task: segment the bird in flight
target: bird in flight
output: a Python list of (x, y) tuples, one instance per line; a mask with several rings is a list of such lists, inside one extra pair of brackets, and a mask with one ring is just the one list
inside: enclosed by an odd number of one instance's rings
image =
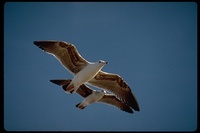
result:
[(34, 41), (33, 43), (41, 49), (57, 58), (60, 62), (74, 77), (67, 87), (66, 88), (66, 92), (71, 93), (75, 93), (81, 85), (85, 84), (89, 84), (91, 85), (110, 92), (116, 95), (117, 99), (118, 98), (124, 103), (132, 108), (136, 111), (140, 111), (138, 102), (137, 101), (130, 88), (126, 82), (122, 79), (120, 75), (111, 73), (105, 72), (101, 70), (107, 63), (106, 61), (100, 60), (96, 62), (90, 62), (85, 59), (81, 56), (76, 48), (73, 44), (62, 41), (58, 41), (49, 40), (45, 41)]
[[(132, 109), (127, 105), (119, 100), (114, 94), (106, 94), (105, 91), (97, 91), (92, 89), (86, 85), (85, 84), (81, 84), (83, 85), (80, 85), (76, 92), (77, 93), (84, 98), (85, 98), (82, 102), (77, 104), (76, 107), (82, 109), (83, 109), (87, 106), (94, 103), (99, 102), (97, 103), (102, 103), (114, 106), (115, 107), (122, 110), (123, 111), (125, 111), (129, 113), (133, 113)], [(71, 80), (67, 79), (69, 80), (49, 80), (52, 82), (58, 85), (62, 86), (62, 88), (66, 91), (67, 86), (70, 84)]]

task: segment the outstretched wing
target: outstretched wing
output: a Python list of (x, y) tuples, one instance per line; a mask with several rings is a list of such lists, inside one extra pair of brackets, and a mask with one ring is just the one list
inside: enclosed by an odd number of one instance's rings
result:
[(133, 113), (132, 109), (127, 105), (124, 103), (123, 103), (112, 94), (105, 94), (98, 102), (106, 103), (107, 104), (112, 105), (120, 109), (129, 113)]
[(134, 110), (138, 111), (140, 110), (139, 107), (138, 103), (130, 88), (127, 84), (119, 75), (115, 74), (108, 73), (106, 72), (101, 71), (91, 80), (87, 82), (92, 85), (97, 87), (102, 88), (113, 93), (123, 102), (129, 106), (131, 106)]
[[(98, 102), (102, 103), (106, 103), (107, 104), (112, 105), (120, 109), (129, 113), (133, 113), (132, 109), (127, 105), (119, 100), (120, 99), (117, 99), (115, 95), (111, 94), (105, 94)], [(78, 90), (75, 92), (77, 93), (81, 96), (85, 98), (86, 97), (90, 95), (95, 90), (90, 89), (87, 85), (83, 84), (80, 86), (79, 86)], [(62, 80), (58, 79), (60, 80), (49, 80), (52, 82), (63, 87), (64, 90), (66, 90), (66, 88), (70, 83), (73, 80), (67, 79), (69, 80)]]
[(63, 41), (34, 41), (34, 44), (46, 52), (53, 55), (54, 56), (58, 59), (63, 66), (73, 74), (75, 74), (77, 73), (85, 67), (88, 63), (88, 61), (83, 58), (79, 53), (74, 45)]

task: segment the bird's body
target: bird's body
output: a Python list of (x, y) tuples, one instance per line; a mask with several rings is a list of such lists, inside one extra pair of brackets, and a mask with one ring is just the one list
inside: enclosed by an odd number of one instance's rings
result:
[(106, 64), (108, 63), (104, 61), (101, 61), (93, 63), (88, 63), (84, 68), (75, 75), (67, 89), (67, 92), (73, 93), (76, 92), (76, 91), (80, 85), (81, 85), (89, 81), (96, 76), (96, 75), (102, 68), (105, 64)]
[(105, 92), (103, 91), (98, 91), (94, 90), (90, 95), (85, 98), (82, 102), (77, 104), (76, 107), (82, 109), (83, 109), (87, 106), (100, 100), (105, 94)]

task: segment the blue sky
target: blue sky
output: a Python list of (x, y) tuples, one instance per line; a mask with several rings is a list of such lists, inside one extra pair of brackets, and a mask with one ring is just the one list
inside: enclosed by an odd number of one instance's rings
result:
[[(197, 127), (197, 5), (193, 2), (159, 2), (146, 3), (148, 2), (116, 3), (103, 2), (93, 3), (89, 2), (83, 3), (63, 2), (49, 2), (45, 3), (41, 2), (7, 2), (4, 6), (4, 129), (10, 131), (194, 131)], [(71, 95), (67, 94), (58, 86), (48, 81), (51, 79), (69, 79), (74, 77), (69, 72), (65, 70), (55, 58), (33, 45), (33, 40), (60, 40), (72, 43), (75, 45), (82, 56), (89, 61), (105, 60), (110, 63), (102, 69), (105, 71), (119, 74), (129, 84), (139, 103), (141, 111), (130, 114), (119, 110), (113, 107), (98, 103), (90, 105), (83, 110), (78, 109), (74, 106), (83, 99), (77, 94)]]

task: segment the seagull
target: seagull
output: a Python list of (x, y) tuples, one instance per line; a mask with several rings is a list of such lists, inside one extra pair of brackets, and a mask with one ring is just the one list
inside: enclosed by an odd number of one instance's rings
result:
[(61, 41), (48, 40), (46, 41), (34, 41), (33, 43), (44, 51), (52, 55), (57, 58), (60, 62), (74, 77), (66, 89), (67, 92), (72, 93), (76, 92), (79, 86), (86, 83), (92, 85), (101, 89), (104, 89), (116, 95), (121, 101), (137, 111), (140, 111), (138, 102), (137, 101), (130, 88), (126, 82), (122, 79), (120, 75), (111, 73), (105, 72), (101, 70), (107, 62), (102, 60), (92, 63), (88, 61), (81, 56), (76, 48), (73, 44), (67, 42)]
[[(83, 59), (80, 55), (76, 50), (76, 48), (72, 45), (68, 43), (59, 42), (45, 41), (35, 41), (34, 44), (38, 46), (45, 51), (49, 52), (51, 55), (51, 53), (57, 58), (59, 59), (64, 66), (69, 67), (72, 72), (75, 73), (74, 77), (67, 89), (67, 92), (73, 93), (76, 92), (76, 91), (80, 85), (92, 79), (102, 68), (108, 62), (101, 60), (100, 60), (96, 62), (89, 62)], [(73, 68), (72, 68), (68, 66), (74, 65)], [(70, 62), (68, 61), (66, 60), (70, 60)], [(66, 51), (67, 49), (67, 53)]]
[[(81, 84), (76, 92), (77, 93), (81, 96), (85, 98), (84, 100), (76, 105), (76, 107), (80, 109), (84, 109), (87, 106), (93, 103), (100, 102), (98, 103), (102, 103), (113, 106), (117, 108), (123, 110), (121, 111), (125, 111), (129, 113), (133, 113), (132, 109), (127, 105), (122, 102), (113, 94), (105, 94), (107, 93), (103, 90), (101, 91), (97, 91), (90, 88), (87, 85), (83, 84), (82, 85)], [(69, 85), (72, 80), (49, 80), (52, 82), (58, 85), (62, 86), (62, 88), (66, 91), (67, 86)]]

